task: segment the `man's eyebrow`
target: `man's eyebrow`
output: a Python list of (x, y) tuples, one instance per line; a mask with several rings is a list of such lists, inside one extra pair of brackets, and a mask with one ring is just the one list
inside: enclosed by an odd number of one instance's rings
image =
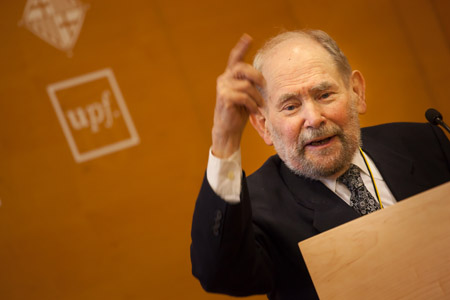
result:
[(285, 102), (292, 98), (295, 98), (300, 97), (300, 93), (288, 93), (281, 95), (278, 99), (277, 105), (281, 105)]
[[(336, 87), (336, 84), (332, 84), (334, 83), (328, 81), (324, 81), (310, 88), (309, 91), (310, 94), (314, 94), (322, 92), (331, 88)], [(287, 101), (293, 98), (301, 98), (301, 93), (287, 93), (282, 95), (278, 98), (277, 105), (279, 106), (286, 102)]]
[(329, 89), (335, 86), (335, 85), (330, 82), (326, 81), (324, 82), (322, 82), (317, 85), (312, 87), (309, 91), (312, 94), (319, 92), (321, 92)]

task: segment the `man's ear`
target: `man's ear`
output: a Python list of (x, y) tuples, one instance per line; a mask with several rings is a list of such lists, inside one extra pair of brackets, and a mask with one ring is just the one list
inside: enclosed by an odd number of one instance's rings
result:
[(272, 144), (272, 139), (269, 131), (266, 125), (266, 118), (260, 110), (256, 113), (250, 114), (249, 118), (250, 122), (252, 125), (263, 139), (267, 145), (271, 146), (273, 143)]
[(357, 99), (357, 103), (358, 113), (363, 115), (366, 111), (365, 90), (365, 80), (361, 72), (357, 70), (354, 70), (351, 75), (351, 82), (350, 82), (353, 94), (354, 94)]

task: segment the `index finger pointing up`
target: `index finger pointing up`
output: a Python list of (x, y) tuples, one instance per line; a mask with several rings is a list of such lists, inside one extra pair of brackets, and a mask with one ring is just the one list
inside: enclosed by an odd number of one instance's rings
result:
[(252, 40), (252, 38), (247, 34), (243, 34), (238, 42), (231, 51), (229, 57), (227, 67), (228, 69), (238, 62), (243, 61), (244, 57), (248, 50), (251, 44)]

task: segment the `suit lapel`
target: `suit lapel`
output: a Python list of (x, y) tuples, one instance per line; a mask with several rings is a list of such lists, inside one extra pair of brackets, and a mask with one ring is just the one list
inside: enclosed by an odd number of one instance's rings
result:
[(394, 150), (387, 147), (369, 137), (363, 137), (363, 151), (367, 153), (372, 159), (395, 198), (399, 201), (423, 191), (422, 183), (416, 177), (414, 173), (414, 163), (409, 157), (400, 154)]
[(292, 172), (282, 163), (280, 172), (283, 179), (288, 188), (298, 203), (298, 204), (306, 207), (314, 211), (313, 225), (319, 232), (323, 232), (357, 218), (359, 215), (348, 205), (334, 193), (319, 181), (307, 179), (296, 175)]

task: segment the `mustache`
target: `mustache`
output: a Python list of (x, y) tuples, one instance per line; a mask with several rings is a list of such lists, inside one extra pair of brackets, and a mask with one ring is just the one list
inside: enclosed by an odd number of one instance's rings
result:
[(298, 145), (299, 149), (303, 149), (303, 148), (314, 140), (319, 140), (322, 138), (326, 138), (332, 136), (342, 136), (343, 132), (340, 127), (334, 124), (330, 124), (328, 125), (322, 125), (318, 128), (308, 128), (305, 130), (303, 130), (299, 136), (298, 141)]

